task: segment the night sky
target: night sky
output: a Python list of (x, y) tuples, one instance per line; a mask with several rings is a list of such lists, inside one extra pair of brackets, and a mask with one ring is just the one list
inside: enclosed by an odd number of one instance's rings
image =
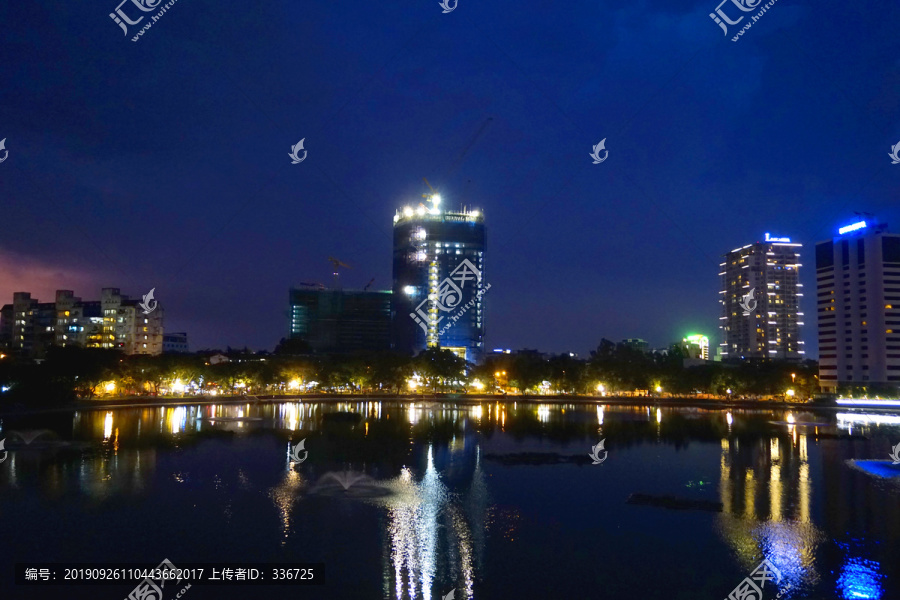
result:
[[(867, 211), (900, 232), (900, 169), (887, 155), (900, 138), (900, 4), (779, 0), (735, 43), (730, 38), (755, 14), (722, 5), (730, 16), (749, 15), (726, 36), (709, 16), (719, 1), (460, 2), (446, 15), (438, 2), (253, 2), (178, 0), (136, 43), (130, 40), (150, 18), (124, 32), (109, 16), (120, 0), (83, 3), (4, 2), (0, 7), (0, 132), (10, 155), (0, 166), (0, 304), (11, 303), (14, 290), (51, 302), (54, 289), (72, 289), (84, 299), (99, 299), (100, 287), (116, 287), (138, 299), (151, 288), (166, 311), (166, 331), (188, 331), (192, 349), (229, 346), (271, 350), (288, 329), (288, 287), (302, 281), (332, 283), (330, 255), (353, 266), (342, 277), (345, 288), (391, 288), (391, 221), (397, 207), (421, 201), (426, 176), (449, 207), (481, 208), (487, 221), (485, 346), (588, 353), (603, 338), (642, 337), (658, 348), (697, 331), (719, 342), (718, 266), (723, 252), (762, 239), (765, 232), (802, 242), (807, 355), (816, 358), (814, 245)], [(605, 137), (609, 156), (602, 164), (591, 164), (590, 149)], [(288, 152), (303, 137), (308, 156), (293, 166)], [(130, 1), (121, 9), (133, 19), (142, 14)]]

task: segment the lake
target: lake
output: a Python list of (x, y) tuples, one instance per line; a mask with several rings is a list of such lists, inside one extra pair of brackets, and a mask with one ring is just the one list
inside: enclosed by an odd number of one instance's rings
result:
[[(0, 465), (1, 598), (126, 599), (137, 581), (108, 585), (12, 586), (14, 563), (134, 563), (153, 567), (168, 558), (175, 566), (192, 563), (322, 563), (317, 585), (193, 585), (182, 598), (438, 599), (559, 599), (721, 600), (756, 581), (766, 598), (900, 599), (900, 470), (888, 456), (900, 440), (900, 418), (896, 413), (725, 409), (488, 401), (460, 405), (450, 402), (373, 401), (202, 405), (96, 410), (4, 417), (0, 433), (9, 455)], [(644, 494), (645, 504), (628, 503), (631, 494)]]

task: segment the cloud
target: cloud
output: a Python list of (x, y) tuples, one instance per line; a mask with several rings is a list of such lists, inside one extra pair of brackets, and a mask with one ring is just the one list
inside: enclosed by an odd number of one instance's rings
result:
[(78, 295), (86, 299), (99, 298), (101, 284), (98, 283), (98, 278), (102, 278), (104, 274), (96, 272), (92, 273), (70, 264), (64, 259), (50, 260), (32, 256), (26, 256), (0, 248), (0, 305), (11, 303), (14, 292), (24, 291), (31, 292), (32, 297), (44, 302), (54, 301), (56, 289), (72, 289)]

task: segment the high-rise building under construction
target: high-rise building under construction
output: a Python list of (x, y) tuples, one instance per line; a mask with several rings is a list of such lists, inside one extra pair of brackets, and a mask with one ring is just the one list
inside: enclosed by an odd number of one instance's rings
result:
[(485, 228), (483, 214), (478, 210), (442, 210), (440, 195), (433, 194), (428, 197), (428, 205), (406, 206), (394, 215), (392, 319), (393, 344), (395, 349), (416, 354), (426, 348), (439, 346), (452, 351), (471, 362), (478, 362), (484, 349), (484, 328), (483, 297), (489, 286), (484, 281)]

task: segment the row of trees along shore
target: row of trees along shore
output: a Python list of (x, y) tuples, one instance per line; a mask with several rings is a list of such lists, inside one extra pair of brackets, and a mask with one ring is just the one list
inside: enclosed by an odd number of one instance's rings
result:
[[(389, 352), (334, 356), (298, 354), (296, 345), (283, 340), (273, 353), (244, 350), (206, 351), (190, 354), (166, 354), (158, 356), (126, 356), (114, 350), (52, 347), (40, 363), (7, 355), (0, 363), (0, 402), (57, 403), (97, 397), (202, 394), (233, 395), (245, 393), (256, 395), (313, 393), (406, 393), (410, 392), (598, 394), (601, 386), (606, 395), (644, 391), (669, 395), (709, 394), (724, 397), (784, 397), (788, 389), (794, 390), (794, 400), (810, 398), (818, 392), (817, 363), (809, 360), (801, 364), (771, 361), (730, 364), (708, 361), (699, 366), (684, 367), (682, 349), (676, 344), (666, 353), (647, 353), (604, 339), (586, 360), (566, 354), (546, 358), (535, 351), (489, 355), (481, 365), (468, 364), (449, 351), (433, 348), (413, 357)], [(217, 354), (225, 355), (229, 360), (217, 363)]]

